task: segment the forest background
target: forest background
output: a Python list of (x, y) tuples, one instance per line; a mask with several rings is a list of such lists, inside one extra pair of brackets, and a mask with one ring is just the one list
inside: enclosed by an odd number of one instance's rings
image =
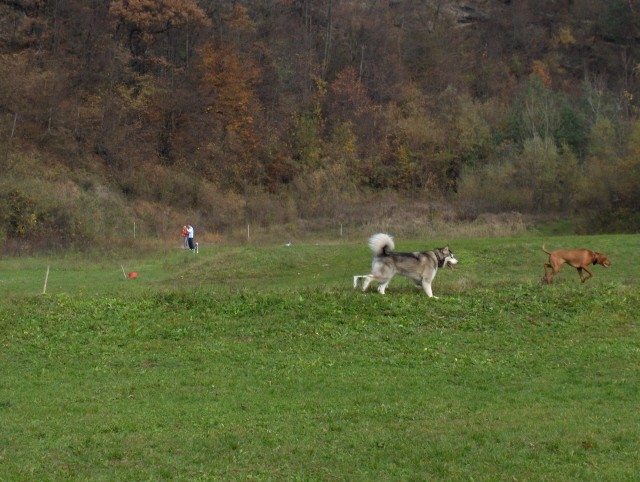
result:
[(137, 225), (151, 238), (176, 240), (182, 225), (191, 222), (202, 236), (233, 231), (243, 226), (286, 226), (292, 235), (303, 226), (337, 222), (354, 225), (376, 218), (471, 220), (488, 213), (518, 213), (528, 216), (571, 218), (582, 232), (636, 232), (640, 226), (640, 0), (0, 0), (0, 245), (5, 254), (119, 243)]

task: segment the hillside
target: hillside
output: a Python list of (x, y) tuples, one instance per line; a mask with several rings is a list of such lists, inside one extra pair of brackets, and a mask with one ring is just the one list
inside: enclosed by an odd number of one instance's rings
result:
[(515, 212), (587, 218), (583, 230), (635, 232), (640, 225), (638, 180), (640, 172), (640, 125), (638, 121), (640, 0), (511, 1), (507, 0), (443, 1), (252, 0), (236, 1), (158, 0), (151, 4), (129, 0), (0, 0), (0, 240), (6, 252), (113, 243), (136, 223), (149, 238), (171, 238), (186, 221), (200, 226), (200, 232), (225, 233), (251, 225), (299, 226), (328, 219), (354, 223), (366, 222), (381, 209), (426, 211), (438, 202), (456, 219), (472, 219), (485, 212)]

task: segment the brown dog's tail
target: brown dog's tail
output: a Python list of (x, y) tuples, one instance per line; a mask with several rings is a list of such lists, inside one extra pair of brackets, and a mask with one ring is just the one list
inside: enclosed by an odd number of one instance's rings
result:
[(542, 249), (546, 254), (551, 255), (551, 253), (545, 249), (545, 245), (546, 241), (543, 241)]

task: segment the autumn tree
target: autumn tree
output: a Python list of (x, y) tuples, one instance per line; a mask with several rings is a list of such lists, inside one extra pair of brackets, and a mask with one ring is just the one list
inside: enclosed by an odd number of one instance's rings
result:
[[(222, 179), (228, 178), (233, 185), (241, 186), (248, 180), (255, 183), (258, 175), (258, 166), (256, 156), (257, 145), (256, 124), (256, 115), (259, 115), (260, 106), (254, 91), (254, 84), (260, 73), (250, 60), (232, 47), (227, 45), (215, 46), (209, 42), (200, 50), (201, 62), (201, 79), (200, 88), (205, 97), (207, 114), (210, 118), (212, 127), (208, 144), (212, 157), (211, 161), (221, 168)], [(222, 145), (224, 154), (220, 157), (218, 148), (216, 144)]]
[(358, 76), (356, 68), (349, 66), (336, 74), (335, 78), (330, 83), (326, 100), (326, 114), (329, 121), (336, 122), (351, 122), (359, 139), (366, 144), (375, 143), (375, 108), (369, 96), (368, 90)]
[(188, 64), (192, 49), (190, 42), (190, 33), (193, 28), (209, 24), (209, 19), (195, 0), (112, 0), (110, 7), (110, 14), (115, 19), (118, 33), (122, 33), (122, 37), (141, 71), (145, 71), (148, 63), (158, 65), (161, 69), (165, 62), (175, 66)]
[(198, 43), (198, 35), (212, 23), (195, 0), (112, 0), (109, 12), (116, 26), (116, 36), (130, 50), (132, 65), (136, 74), (131, 79), (139, 92), (149, 92), (148, 87), (152, 86), (153, 98), (147, 103), (146, 121), (150, 123), (149, 130), (153, 135), (157, 157), (167, 164), (174, 164), (190, 150), (189, 128), (193, 125), (193, 87), (189, 77), (193, 63), (192, 59)]

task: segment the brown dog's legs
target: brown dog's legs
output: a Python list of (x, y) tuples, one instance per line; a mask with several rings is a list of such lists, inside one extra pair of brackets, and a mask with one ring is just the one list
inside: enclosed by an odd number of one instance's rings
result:
[[(577, 268), (582, 284), (583, 283), (587, 281), (587, 280), (593, 276), (591, 271), (585, 266)], [(587, 276), (583, 276), (583, 269), (589, 275)]]
[(553, 266), (552, 265), (548, 263), (544, 263), (544, 278), (547, 284), (548, 283), (552, 283), (554, 275), (558, 273), (555, 271)]

